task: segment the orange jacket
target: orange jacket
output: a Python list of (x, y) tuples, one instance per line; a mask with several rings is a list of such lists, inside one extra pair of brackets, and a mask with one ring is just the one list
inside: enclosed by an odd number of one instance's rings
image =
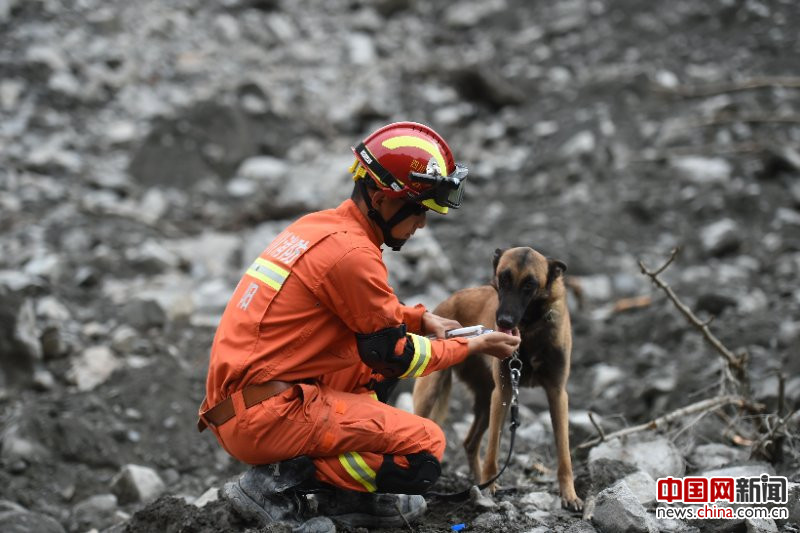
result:
[[(409, 333), (405, 341), (431, 346), (421, 350), (409, 367), (407, 377), (424, 375), (463, 361), (467, 355), (467, 340), (459, 339), (429, 341), (420, 335), (423, 306), (408, 307), (401, 304), (388, 283), (388, 273), (382, 259), (381, 239), (352, 200), (346, 200), (336, 208), (306, 215), (292, 224), (274, 240), (244, 274), (224, 312), (213, 343), (207, 380), (207, 402), (212, 406), (248, 384), (271, 380), (294, 381), (316, 380), (344, 392), (366, 392), (370, 379), (383, 380), (361, 361), (357, 347), (355, 333), (370, 333), (405, 323)], [(396, 354), (404, 348), (400, 341)]]

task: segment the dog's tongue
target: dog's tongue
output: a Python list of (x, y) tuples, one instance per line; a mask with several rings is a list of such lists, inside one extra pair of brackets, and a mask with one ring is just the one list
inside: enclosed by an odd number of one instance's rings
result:
[(506, 334), (511, 335), (513, 334), (511, 329), (502, 328), (498, 328), (498, 331)]

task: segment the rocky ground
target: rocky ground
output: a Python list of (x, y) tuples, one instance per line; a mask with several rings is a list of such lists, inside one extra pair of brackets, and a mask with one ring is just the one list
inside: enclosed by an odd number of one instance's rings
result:
[[(430, 511), (414, 531), (445, 531), (462, 522), (469, 531), (798, 531), (800, 515), (794, 491), (789, 522), (654, 522), (653, 477), (701, 473), (776, 474), (800, 482), (797, 408), (800, 404), (800, 86), (798, 79), (800, 9), (794, 0), (680, 0), (658, 3), (630, 0), (486, 1), (352, 0), (103, 1), (99, 0), (0, 0), (0, 510), (2, 531), (258, 531), (215, 498), (216, 488), (245, 469), (194, 427), (214, 325), (243, 269), (288, 221), (311, 210), (335, 205), (348, 194), (349, 147), (376, 127), (393, 120), (416, 120), (436, 127), (471, 170), (465, 207), (436, 220), (399, 254), (386, 253), (396, 291), (404, 300), (433, 306), (451, 291), (488, 280), (494, 248), (527, 244), (563, 261), (584, 289), (584, 307), (573, 298), (574, 352), (570, 384), (571, 436), (578, 492), (588, 503), (584, 516), (558, 508), (554, 452), (544, 395), (525, 389), (515, 455), (496, 498), (457, 504), (429, 501)], [(675, 247), (681, 250), (661, 276), (722, 342), (734, 354), (747, 353), (748, 398), (761, 411), (741, 411), (731, 407), (681, 417), (663, 428), (592, 447), (579, 447), (599, 435), (632, 426), (732, 389), (718, 352), (639, 269), (638, 260), (654, 270), (666, 262)], [(456, 386), (447, 431), (449, 441), (440, 491), (468, 486), (460, 441), (469, 426), (469, 394)], [(409, 406), (407, 390), (397, 403)]]

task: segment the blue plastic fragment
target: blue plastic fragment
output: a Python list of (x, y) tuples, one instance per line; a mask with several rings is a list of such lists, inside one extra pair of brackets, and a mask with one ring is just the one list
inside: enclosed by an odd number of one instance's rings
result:
[(466, 528), (466, 524), (462, 523), (460, 524), (456, 524), (451, 526), (451, 530), (457, 532), (462, 530)]

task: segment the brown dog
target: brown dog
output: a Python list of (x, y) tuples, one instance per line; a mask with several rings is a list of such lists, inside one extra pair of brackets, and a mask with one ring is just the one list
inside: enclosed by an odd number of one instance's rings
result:
[[(494, 258), (495, 275), (492, 284), (458, 291), (436, 308), (433, 313), (459, 321), (464, 326), (480, 324), (508, 333), (518, 328), (521, 338), (519, 355), (523, 363), (520, 386), (542, 385), (547, 395), (558, 456), (558, 475), (562, 504), (566, 508), (581, 510), (583, 504), (574, 489), (568, 434), (568, 400), (566, 385), (569, 373), (572, 341), (570, 319), (567, 306), (563, 272), (567, 269), (563, 262), (546, 258), (531, 248), (519, 247), (506, 250), (496, 250)], [(465, 449), (472, 475), (481, 482), (491, 479), (498, 471), (498, 455), (503, 424), (510, 406), (511, 396), (510, 376), (507, 362), (485, 355), (473, 355), (454, 367), (456, 373), (474, 393), (474, 421), (464, 442)], [(415, 413), (432, 419), (441, 425), (446, 415), (452, 380), (452, 369), (446, 369), (416, 380), (413, 395)], [(481, 440), (488, 427), (489, 431), (488, 445), (482, 468), (479, 456)]]

